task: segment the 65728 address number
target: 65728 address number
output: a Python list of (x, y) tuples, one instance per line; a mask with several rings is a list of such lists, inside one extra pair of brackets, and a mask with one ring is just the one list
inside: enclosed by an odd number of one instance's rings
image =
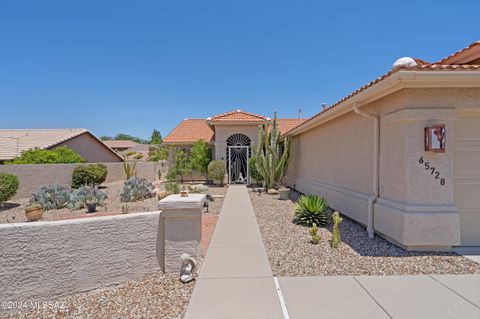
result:
[(440, 172), (435, 169), (435, 167), (431, 166), (429, 162), (424, 160), (421, 156), (418, 162), (421, 165), (426, 169), (424, 170), (430, 171), (430, 174), (435, 178), (433, 179), (439, 180), (440, 185), (444, 186), (446, 183), (445, 178), (444, 178), (440, 176)]

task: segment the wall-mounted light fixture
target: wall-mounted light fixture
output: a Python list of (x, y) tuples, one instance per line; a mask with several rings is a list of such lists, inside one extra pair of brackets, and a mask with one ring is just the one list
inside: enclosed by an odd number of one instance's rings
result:
[(444, 124), (440, 125), (434, 125), (430, 127), (425, 127), (425, 151), (441, 153), (445, 153), (446, 140), (446, 136), (445, 125)]

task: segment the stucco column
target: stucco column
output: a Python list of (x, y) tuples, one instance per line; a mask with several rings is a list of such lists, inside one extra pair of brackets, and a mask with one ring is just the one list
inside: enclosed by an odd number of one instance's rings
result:
[(215, 147), (215, 160), (222, 160), (227, 161), (226, 154), (226, 149), (227, 145), (226, 141), (215, 141), (214, 145)]
[(200, 246), (202, 226), (202, 212), (206, 199), (206, 195), (202, 194), (190, 194), (186, 197), (182, 197), (179, 194), (171, 195), (159, 201), (159, 209), (161, 209), (161, 223), (163, 224), (164, 244), (164, 258), (165, 272), (178, 274), (181, 266), (180, 256), (185, 253), (196, 259), (200, 258)]
[[(375, 210), (375, 229), (408, 249), (448, 249), (452, 246), (459, 244), (459, 217), (454, 202), (454, 168), (453, 164), (454, 148), (454, 122), (456, 115), (456, 110), (447, 108), (406, 108), (381, 117), (380, 178), (380, 195)], [(426, 152), (424, 148), (424, 128), (437, 124), (445, 124), (446, 130), (446, 153)]]

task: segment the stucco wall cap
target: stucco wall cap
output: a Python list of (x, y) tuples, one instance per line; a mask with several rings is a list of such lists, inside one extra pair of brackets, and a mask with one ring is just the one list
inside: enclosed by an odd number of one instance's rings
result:
[(190, 194), (186, 197), (182, 197), (178, 194), (167, 196), (167, 197), (159, 201), (158, 205), (159, 209), (175, 210), (177, 209), (181, 210), (182, 209), (199, 209), (203, 208), (206, 201), (206, 195), (202, 194)]
[(392, 66), (392, 70), (396, 70), (400, 68), (412, 68), (417, 66), (417, 63), (413, 58), (409, 57), (404, 57), (400, 58), (395, 61)]

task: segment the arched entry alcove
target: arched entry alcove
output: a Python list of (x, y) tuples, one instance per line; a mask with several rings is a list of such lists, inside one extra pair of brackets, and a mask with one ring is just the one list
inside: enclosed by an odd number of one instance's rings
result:
[(231, 134), (227, 139), (227, 148), (226, 152), (227, 158), (227, 170), (229, 183), (243, 183), (248, 184), (249, 180), (248, 163), (251, 153), (250, 144), (251, 146), (251, 139), (247, 135), (239, 133)]

